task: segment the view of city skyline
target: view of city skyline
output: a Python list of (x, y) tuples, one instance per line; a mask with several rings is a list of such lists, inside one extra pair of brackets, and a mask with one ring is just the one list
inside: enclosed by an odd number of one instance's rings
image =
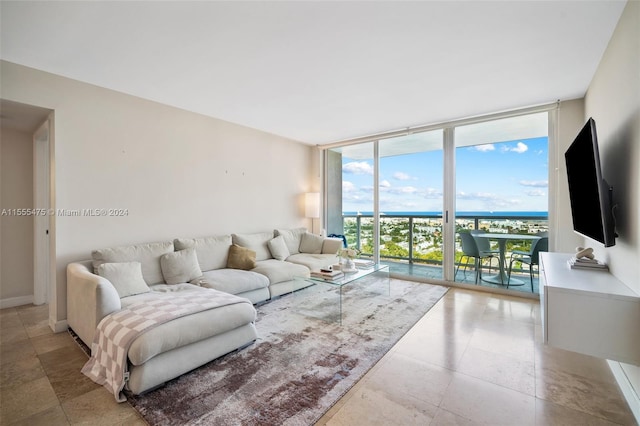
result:
[[(456, 148), (456, 211), (483, 212), (509, 211), (516, 212), (546, 212), (548, 208), (548, 136)], [(443, 194), (443, 150), (432, 150), (406, 155), (384, 157), (380, 159), (380, 212), (436, 212), (442, 210)], [(373, 159), (352, 159), (344, 156), (342, 164), (343, 212), (369, 212), (373, 210)]]

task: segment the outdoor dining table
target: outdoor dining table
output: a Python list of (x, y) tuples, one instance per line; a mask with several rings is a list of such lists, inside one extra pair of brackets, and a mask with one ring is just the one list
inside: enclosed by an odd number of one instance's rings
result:
[(509, 283), (509, 285), (521, 285), (525, 283), (523, 281), (512, 277), (508, 282), (508, 276), (505, 270), (506, 256), (505, 252), (507, 240), (537, 240), (541, 238), (538, 236), (522, 234), (494, 233), (479, 233), (472, 236), (475, 238), (485, 238), (497, 241), (499, 248), (499, 273), (495, 275), (483, 276), (481, 280), (502, 285)]

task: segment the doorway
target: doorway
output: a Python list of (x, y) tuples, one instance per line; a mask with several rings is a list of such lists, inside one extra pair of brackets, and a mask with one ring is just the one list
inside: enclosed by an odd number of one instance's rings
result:
[[(1, 145), (9, 150), (5, 153), (15, 157), (14, 153), (29, 153), (14, 167), (3, 170), (3, 188), (13, 188), (7, 193), (3, 192), (3, 208), (7, 208), (7, 215), (3, 219), (22, 219), (21, 224), (27, 227), (22, 235), (4, 234), (1, 240), (2, 264), (8, 267), (3, 268), (3, 283), (0, 295), (0, 307), (5, 308), (29, 304), (49, 304), (50, 318), (55, 318), (55, 253), (53, 225), (55, 225), (55, 216), (50, 209), (54, 207), (52, 178), (53, 168), (53, 111), (46, 108), (0, 99), (0, 124), (4, 137)], [(29, 243), (26, 250), (15, 250), (16, 245), (26, 246), (23, 238), (28, 234)], [(18, 199), (6, 196), (12, 192), (20, 191), (26, 196)], [(17, 169), (27, 173), (23, 179), (10, 170)], [(25, 278), (18, 280), (12, 279), (18, 271)], [(10, 227), (10, 220), (2, 228)]]

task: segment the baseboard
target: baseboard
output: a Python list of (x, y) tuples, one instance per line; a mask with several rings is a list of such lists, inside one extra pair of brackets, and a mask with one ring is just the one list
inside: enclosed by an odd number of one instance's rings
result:
[(31, 304), (33, 304), (34, 298), (33, 294), (28, 296), (23, 296), (4, 299), (0, 299), (0, 309), (10, 308), (13, 307)]
[(50, 328), (55, 332), (53, 333), (60, 333), (65, 331), (68, 329), (68, 325), (67, 320), (56, 321), (55, 319), (51, 318), (49, 318), (49, 324)]
[(607, 361), (612, 372), (635, 418), (637, 423), (640, 424), (640, 396), (635, 391), (630, 381), (619, 362), (608, 360)]

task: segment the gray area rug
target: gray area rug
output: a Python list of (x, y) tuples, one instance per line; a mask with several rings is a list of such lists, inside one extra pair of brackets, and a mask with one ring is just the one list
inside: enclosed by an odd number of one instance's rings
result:
[(358, 381), (446, 292), (446, 287), (392, 279), (391, 296), (385, 295), (386, 287), (380, 280), (363, 281), (343, 289), (342, 326), (338, 322), (339, 292), (327, 285), (319, 285), (280, 298), (257, 307), (258, 314), (257, 327), (259, 338), (253, 345), (220, 358), (169, 382), (163, 387), (140, 396), (128, 395), (129, 403), (152, 425), (312, 425)]

